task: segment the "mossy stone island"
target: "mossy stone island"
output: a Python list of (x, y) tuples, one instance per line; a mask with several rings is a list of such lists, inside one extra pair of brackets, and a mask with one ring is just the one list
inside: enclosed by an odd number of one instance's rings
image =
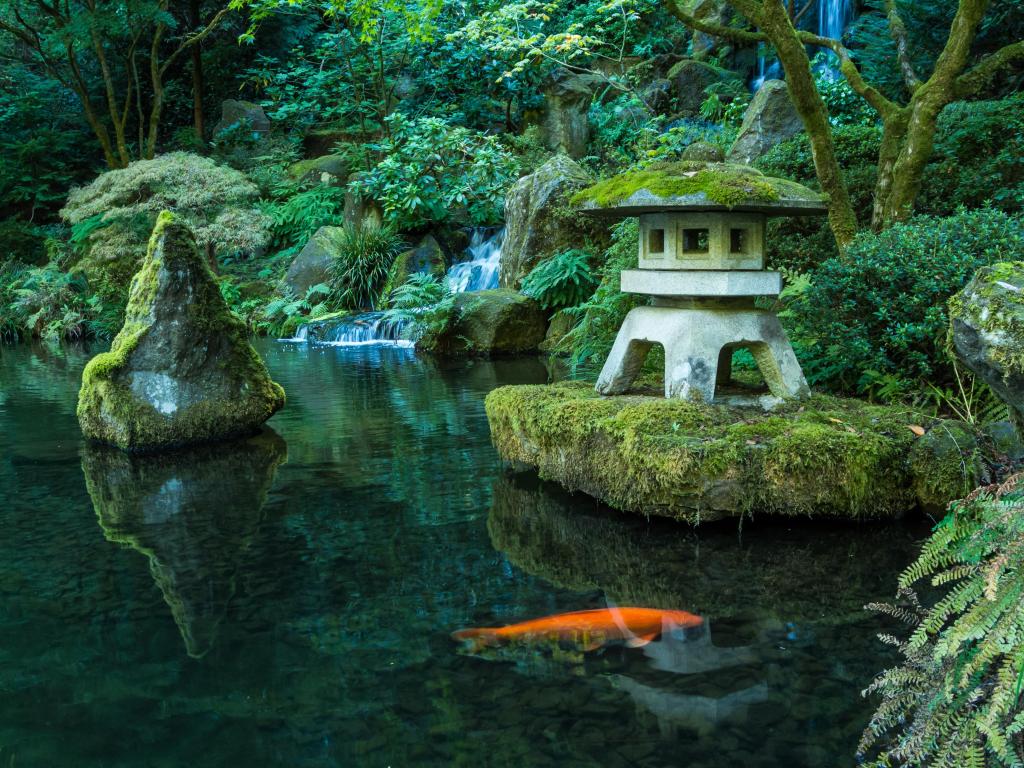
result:
[(936, 421), (907, 408), (870, 405), (862, 401), (817, 395), (801, 402), (786, 403), (769, 414), (758, 408), (699, 403), (635, 394), (605, 398), (583, 381), (549, 385), (507, 386), (491, 391), (485, 402), (493, 442), (503, 460), (535, 467), (543, 479), (556, 481), (569, 490), (585, 492), (620, 510), (672, 518), (693, 524), (752, 514), (795, 515), (829, 518), (895, 518), (924, 505), (931, 508), (962, 496), (980, 480), (978, 443), (964, 444), (963, 450), (931, 451), (926, 462), (914, 452), (919, 427)]
[(247, 340), (246, 329), (225, 303), (208, 264), (200, 253), (189, 228), (165, 210), (158, 218), (143, 265), (132, 281), (124, 326), (115, 338), (110, 351), (96, 356), (84, 369), (77, 411), (80, 426), (88, 438), (134, 452), (150, 452), (252, 434), (286, 402), (283, 389), (271, 380), (261, 358)]

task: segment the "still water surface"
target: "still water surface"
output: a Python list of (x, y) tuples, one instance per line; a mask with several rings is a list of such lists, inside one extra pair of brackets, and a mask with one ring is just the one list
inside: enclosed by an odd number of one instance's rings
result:
[[(246, 443), (142, 460), (83, 444), (73, 412), (85, 350), (0, 347), (0, 768), (36, 766), (852, 766), (856, 740), (872, 707), (858, 693), (891, 658), (874, 636), (884, 625), (860, 608), (866, 602), (891, 596), (896, 573), (910, 560), (923, 527), (909, 524), (834, 527), (750, 522), (691, 530), (612, 514), (587, 499), (501, 468), (489, 443), (482, 398), (498, 384), (546, 382), (549, 373), (538, 360), (443, 363), (395, 348), (320, 348), (260, 343), (274, 377), (288, 390), (289, 406), (269, 422), (274, 430)], [(706, 627), (639, 649), (612, 648), (597, 654), (522, 652), (478, 657), (459, 654), (449, 632), (611, 604), (683, 609), (707, 617)]]

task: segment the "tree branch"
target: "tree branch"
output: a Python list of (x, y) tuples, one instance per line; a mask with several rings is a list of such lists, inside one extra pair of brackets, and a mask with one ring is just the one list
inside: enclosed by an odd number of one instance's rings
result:
[(954, 89), (957, 99), (963, 99), (974, 95), (989, 82), (1002, 68), (1020, 60), (1024, 60), (1024, 41), (1021, 41), (1008, 45), (985, 57), (971, 69), (958, 77), (954, 84)]
[(161, 78), (179, 55), (192, 46), (199, 43), (213, 31), (230, 11), (230, 7), (225, 7), (218, 12), (204, 28), (186, 37), (179, 46), (168, 58), (161, 67), (159, 73)]
[(906, 86), (912, 93), (920, 84), (920, 80), (917, 75), (910, 59), (906, 27), (897, 9), (895, 0), (884, 0), (889, 24), (890, 33), (897, 47), (897, 58)]
[(768, 37), (762, 32), (754, 32), (747, 30), (743, 30), (697, 19), (680, 7), (678, 0), (666, 0), (665, 4), (669, 12), (685, 25), (700, 32), (738, 43), (749, 43), (768, 42)]

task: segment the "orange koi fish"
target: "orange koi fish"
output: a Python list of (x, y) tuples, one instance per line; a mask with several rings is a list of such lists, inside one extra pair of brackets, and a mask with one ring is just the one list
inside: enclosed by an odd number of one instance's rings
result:
[(612, 642), (623, 642), (630, 647), (643, 646), (658, 638), (663, 632), (700, 626), (704, 622), (701, 617), (685, 611), (632, 607), (612, 607), (559, 614), (496, 628), (467, 628), (452, 633), (452, 639), (464, 643), (469, 652), (476, 652), (484, 648), (513, 644), (569, 643), (586, 651), (596, 650)]

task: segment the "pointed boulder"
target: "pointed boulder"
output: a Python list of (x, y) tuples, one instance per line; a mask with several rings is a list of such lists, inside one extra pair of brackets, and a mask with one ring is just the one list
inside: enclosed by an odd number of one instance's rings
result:
[(247, 340), (245, 327), (227, 306), (190, 230), (166, 210), (157, 221), (143, 265), (132, 281), (125, 321), (109, 352), (96, 356), (84, 369), (77, 414), (86, 437), (130, 451), (145, 452), (219, 440), (253, 433), (286, 402), (282, 388), (271, 380), (261, 358)]

